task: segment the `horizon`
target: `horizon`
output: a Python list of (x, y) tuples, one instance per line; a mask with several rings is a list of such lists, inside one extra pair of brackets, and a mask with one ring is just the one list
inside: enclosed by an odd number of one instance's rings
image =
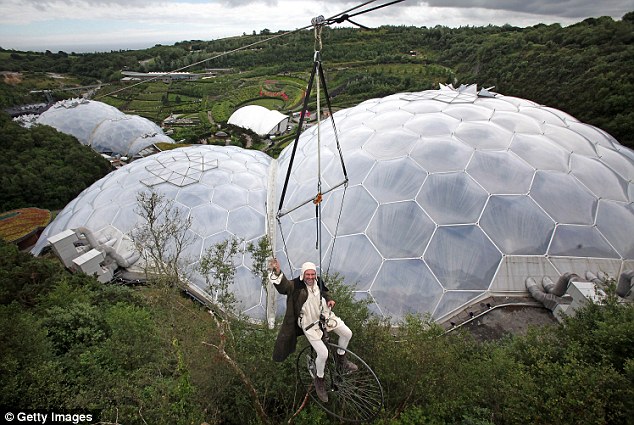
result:
[[(0, 19), (0, 47), (6, 50), (41, 52), (92, 53), (147, 49), (159, 44), (170, 46), (180, 42), (194, 40), (209, 41), (252, 34), (267, 30), (272, 32), (291, 31), (308, 26), (314, 16), (335, 16), (352, 8), (357, 13), (376, 6), (370, 5), (357, 9), (360, 3), (347, 1), (233, 0), (166, 0), (158, 3), (147, 0), (52, 0), (42, 3), (38, 0), (0, 0), (5, 12)], [(572, 0), (562, 4), (551, 4), (549, 0), (528, 0), (519, 4), (499, 4), (494, 0), (483, 0), (479, 2), (480, 7), (471, 7), (472, 2), (468, 0), (410, 0), (354, 17), (355, 22), (374, 28), (382, 25), (424, 27), (430, 28), (438, 25), (454, 28), (469, 26), (478, 27), (490, 25), (499, 26), (507, 25), (524, 28), (540, 24), (568, 26), (590, 18), (609, 17), (619, 21), (625, 14), (634, 10), (631, 0), (610, 0), (600, 4), (591, 0)], [(336, 25), (350, 27), (350, 23)]]

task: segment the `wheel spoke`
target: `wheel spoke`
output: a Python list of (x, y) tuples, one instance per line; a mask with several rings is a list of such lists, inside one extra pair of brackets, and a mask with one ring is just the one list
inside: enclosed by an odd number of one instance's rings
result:
[[(379, 380), (374, 372), (362, 359), (347, 349), (348, 356), (353, 363), (357, 364), (358, 370), (352, 373), (340, 371), (331, 358), (327, 361), (325, 375), (329, 399), (327, 403), (321, 402), (314, 392), (313, 379), (315, 372), (315, 353), (311, 346), (306, 346), (299, 355), (297, 361), (297, 369), (299, 378), (302, 385), (320, 407), (330, 414), (344, 421), (357, 423), (368, 422), (376, 418), (383, 406), (383, 391)], [(338, 346), (329, 343), (329, 350), (334, 353)]]

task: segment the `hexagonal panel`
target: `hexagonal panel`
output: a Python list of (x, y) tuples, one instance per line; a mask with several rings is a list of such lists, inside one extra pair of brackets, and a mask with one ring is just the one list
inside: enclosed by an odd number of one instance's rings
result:
[(601, 233), (593, 226), (563, 225), (557, 225), (548, 253), (553, 256), (587, 257), (610, 258), (619, 258), (618, 254), (608, 243)]
[(289, 185), (284, 203), (280, 212), (289, 214), (293, 221), (297, 222), (316, 217), (315, 216), (315, 210), (313, 202), (318, 193), (316, 181), (312, 184), (294, 185)]
[(213, 249), (215, 245), (231, 240), (235, 236), (225, 230), (216, 233), (204, 238), (203, 242), (202, 251), (203, 255), (207, 253), (211, 249)]
[(425, 171), (421, 168), (410, 158), (404, 158), (395, 160), (378, 162), (372, 169), (364, 182), (366, 189), (380, 202), (390, 202), (410, 199), (414, 199), (425, 179), (427, 175)]
[(599, 231), (606, 237), (608, 241), (617, 251), (623, 258), (634, 258), (634, 238), (632, 234), (634, 227), (634, 205), (630, 203), (622, 203), (613, 201), (601, 200), (599, 204), (597, 215), (596, 225)]
[(544, 124), (544, 134), (569, 152), (576, 153), (593, 157), (597, 156), (594, 145), (584, 137), (566, 127), (552, 125), (550, 124)]
[(405, 128), (417, 134), (424, 135), (425, 137), (444, 136), (449, 136), (453, 134), (460, 121), (447, 115), (441, 114), (417, 114), (405, 124)]
[(368, 225), (378, 206), (377, 202), (367, 191), (363, 186), (357, 185), (346, 189), (344, 198), (344, 191), (340, 190), (333, 192), (326, 205), (328, 210), (324, 210), (323, 220), (330, 232), (334, 235), (336, 231), (339, 236), (355, 234), (363, 232)]
[(121, 208), (115, 204), (113, 205), (107, 206), (97, 209), (96, 208), (86, 222), (85, 227), (97, 231), (106, 226), (110, 224), (119, 212)]
[(518, 99), (511, 96), (502, 96), (500, 97), (476, 97), (475, 103), (481, 107), (488, 108), (494, 111), (505, 111), (516, 112), (520, 109), (518, 105), (516, 105)]
[(531, 190), (530, 195), (556, 222), (570, 224), (593, 224), (597, 203), (597, 198), (576, 180), (573, 175), (554, 172), (542, 171), (538, 171), (535, 176)]
[[(316, 153), (305, 157), (298, 161), (296, 157), (296, 161), (293, 165), (293, 179), (299, 183), (306, 183), (318, 178), (318, 167), (320, 160), (322, 168), (335, 159), (334, 153), (323, 148), (319, 157)], [(284, 170), (284, 175), (286, 175), (286, 170)]]
[(120, 209), (118, 213), (111, 222), (112, 226), (118, 229), (124, 233), (126, 233), (130, 231), (136, 227), (141, 223), (141, 219), (132, 206)]
[(495, 111), (491, 117), (491, 121), (501, 127), (513, 133), (526, 134), (542, 134), (542, 127), (538, 121), (533, 118), (516, 112), (502, 111)]
[(446, 114), (461, 121), (463, 120), (467, 121), (488, 120), (492, 117), (493, 113), (491, 109), (473, 104), (449, 104), (444, 108), (442, 110), (443, 114)]
[(456, 138), (477, 149), (484, 149), (499, 150), (508, 148), (511, 142), (513, 134), (509, 131), (491, 123), (487, 122), (461, 122), (454, 133)]
[(195, 207), (206, 204), (210, 203), (212, 198), (213, 189), (203, 185), (195, 185), (187, 191), (180, 191), (176, 197), (176, 200), (182, 204), (189, 207)]
[(334, 116), (337, 120), (338, 124), (337, 125), (338, 129), (342, 127), (350, 129), (351, 128), (358, 128), (362, 126), (368, 128), (364, 125), (375, 118), (377, 114), (374, 112), (361, 107), (361, 103), (358, 107), (353, 110), (344, 110), (336, 112)]
[(597, 197), (606, 198), (618, 201), (627, 201), (626, 182), (613, 171), (603, 164), (600, 160), (583, 156), (582, 155), (572, 154), (571, 159), (571, 170), (573, 175), (594, 193)]
[(401, 125), (408, 121), (414, 116), (412, 113), (402, 110), (394, 110), (392, 111), (385, 111), (377, 114), (373, 119), (368, 121), (364, 123), (367, 127), (371, 128), (377, 131), (381, 131), (390, 130), (397, 126)]
[(522, 114), (532, 117), (543, 125), (546, 124), (550, 124), (554, 126), (565, 126), (566, 122), (552, 110), (548, 108), (545, 108), (536, 104), (533, 106), (521, 107), (520, 110)]
[[(289, 233), (284, 235), (289, 251), (287, 253), (294, 269), (299, 270), (304, 262), (313, 262), (319, 266), (319, 250), (317, 234), (317, 225), (315, 219), (310, 219), (294, 224)], [(325, 253), (331, 242), (331, 236), (322, 222), (321, 229), (321, 245), (322, 253)]]
[(331, 271), (336, 271), (340, 273), (346, 284), (355, 286), (356, 290), (367, 290), (372, 283), (381, 264), (382, 260), (380, 255), (365, 235), (353, 235), (337, 238), (332, 259), (330, 266)]
[[(376, 133), (374, 130), (364, 125), (356, 125), (352, 130), (349, 126), (347, 131), (342, 131), (338, 136), (341, 148), (346, 153), (356, 149), (360, 147)], [(346, 119), (346, 125), (350, 120), (351, 119)]]
[(252, 208), (264, 215), (266, 214), (267, 200), (267, 192), (264, 188), (260, 190), (250, 190), (248, 193), (248, 205)]
[(368, 227), (367, 234), (384, 258), (412, 258), (421, 257), (435, 227), (433, 223), (416, 202), (410, 201), (380, 205)]
[(225, 208), (228, 210), (232, 210), (247, 204), (248, 196), (248, 191), (238, 186), (226, 184), (221, 186), (216, 187), (212, 200), (214, 204)]
[(554, 221), (544, 213), (529, 196), (492, 196), (487, 204), (480, 220), (482, 228), (505, 255), (542, 255), (546, 253), (555, 225)]
[(371, 156), (379, 160), (387, 160), (394, 159), (406, 156), (421, 136), (405, 129), (402, 127), (376, 133), (365, 142), (362, 146), (363, 150), (367, 151)]
[(214, 204), (211, 204), (194, 208), (191, 211), (192, 222), (191, 226), (191, 230), (204, 238), (206, 237), (225, 230), (227, 226), (228, 211)]
[[(345, 164), (349, 180), (349, 185), (359, 184), (363, 182), (374, 165), (377, 161), (369, 156), (368, 153), (359, 148), (351, 151), (344, 151), (344, 156)], [(342, 180), (343, 174), (341, 170), (341, 162), (337, 159), (330, 162), (324, 170), (324, 178), (331, 185), (337, 184)]]
[(187, 264), (191, 264), (196, 263), (200, 259), (202, 251), (203, 243), (203, 238), (190, 230), (188, 230), (185, 237), (186, 241), (186, 244), (183, 251), (181, 255), (181, 259)]
[(254, 190), (261, 189), (266, 187), (266, 179), (261, 176), (257, 174), (254, 174), (248, 171), (242, 172), (237, 172), (233, 174), (232, 178), (232, 182), (240, 187), (245, 188), (250, 190)]
[(490, 152), (476, 151), (473, 156), (466, 170), (474, 179), (490, 193), (499, 194), (523, 194), (527, 193), (531, 185), (534, 169), (513, 155), (506, 152)]
[[(91, 205), (87, 204), (87, 205), (80, 206), (74, 210), (72, 216), (69, 217), (67, 224), (66, 223), (67, 228), (74, 229), (81, 227), (86, 223), (93, 213), (94, 209)], [(126, 231), (130, 230), (130, 228), (126, 227), (125, 230)], [(128, 225), (128, 223), (125, 224)]]
[(235, 294), (240, 294), (237, 307), (242, 312), (255, 319), (264, 320), (263, 309), (253, 309), (254, 306), (262, 305), (264, 293), (260, 280), (255, 276), (245, 266), (240, 266), (236, 268), (235, 278), (229, 287), (229, 291)]
[(433, 319), (437, 320), (463, 307), (467, 306), (470, 302), (483, 294), (483, 291), (459, 291), (451, 290), (444, 293), (437, 307), (433, 312)]
[(109, 185), (100, 191), (95, 197), (92, 202), (93, 207), (97, 208), (110, 206), (119, 199), (120, 191), (120, 187), (113, 185)]
[(238, 237), (247, 241), (251, 240), (257, 237), (264, 235), (265, 231), (265, 217), (251, 208), (245, 206), (229, 212), (227, 229)]
[(444, 291), (425, 263), (421, 260), (385, 260), (378, 274), (375, 282), (372, 286), (370, 292), (384, 314), (398, 320), (409, 314), (415, 314), (421, 311), (433, 311)]
[(424, 259), (445, 289), (476, 290), (486, 290), (490, 285), (502, 257), (500, 253), (485, 235), (480, 228), (472, 225), (466, 226), (444, 226), (437, 229), (424, 255)]
[(231, 183), (231, 174), (229, 171), (218, 168), (204, 172), (200, 179), (200, 182), (212, 188), (225, 184)]
[(438, 224), (452, 224), (475, 223), (478, 219), (486, 202), (488, 195), (486, 191), (479, 186), (465, 173), (448, 173), (446, 174), (433, 174), (428, 177), (417, 198), (418, 202), (434, 221)]
[(570, 121), (572, 122), (567, 122), (569, 128), (575, 132), (585, 137), (589, 141), (597, 147), (603, 147), (612, 150), (621, 146), (611, 135), (600, 129), (591, 125), (585, 123)]
[(609, 149), (602, 146), (597, 146), (597, 151), (601, 158), (601, 162), (605, 164), (627, 181), (634, 181), (634, 161), (626, 156), (612, 149)]
[(549, 170), (567, 172), (569, 168), (569, 161), (570, 153), (566, 151), (557, 144), (544, 136), (532, 135), (516, 134), (510, 146), (510, 150), (517, 154), (521, 158), (536, 169), (541, 170)]
[(456, 171), (463, 171), (474, 153), (474, 149), (463, 143), (457, 141), (451, 137), (443, 137), (431, 138), (423, 137), (420, 142), (415, 145), (410, 154), (411, 157), (427, 171), (430, 173)]

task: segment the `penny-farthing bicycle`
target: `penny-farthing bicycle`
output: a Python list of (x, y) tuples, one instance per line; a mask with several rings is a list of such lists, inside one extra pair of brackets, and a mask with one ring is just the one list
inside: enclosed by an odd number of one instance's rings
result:
[(364, 360), (350, 350), (346, 349), (349, 360), (358, 366), (358, 370), (354, 372), (347, 372), (337, 365), (335, 358), (339, 346), (330, 342), (325, 326), (326, 319), (322, 317), (318, 324), (324, 333), (324, 340), (329, 352), (324, 375), (329, 402), (322, 402), (316, 394), (313, 382), (316, 371), (315, 359), (317, 355), (311, 345), (304, 348), (297, 357), (297, 368), (298, 378), (302, 386), (314, 401), (324, 410), (331, 415), (343, 421), (354, 423), (366, 423), (375, 419), (382, 409), (384, 401), (383, 389), (377, 376)]

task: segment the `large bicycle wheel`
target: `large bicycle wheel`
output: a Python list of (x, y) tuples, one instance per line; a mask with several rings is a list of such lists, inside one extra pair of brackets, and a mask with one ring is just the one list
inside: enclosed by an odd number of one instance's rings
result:
[(327, 403), (322, 402), (317, 396), (313, 384), (313, 379), (316, 373), (315, 360), (316, 354), (310, 345), (304, 348), (297, 357), (297, 372), (301, 384), (320, 407), (330, 414), (344, 421), (356, 423), (362, 423), (371, 421), (376, 418), (383, 406), (384, 401), (382, 388), (379, 379), (370, 367), (359, 356), (347, 349), (347, 358), (358, 366), (358, 370), (349, 374), (336, 367), (333, 357), (339, 347), (329, 342), (329, 358), (326, 364), (324, 376), (329, 399)]

